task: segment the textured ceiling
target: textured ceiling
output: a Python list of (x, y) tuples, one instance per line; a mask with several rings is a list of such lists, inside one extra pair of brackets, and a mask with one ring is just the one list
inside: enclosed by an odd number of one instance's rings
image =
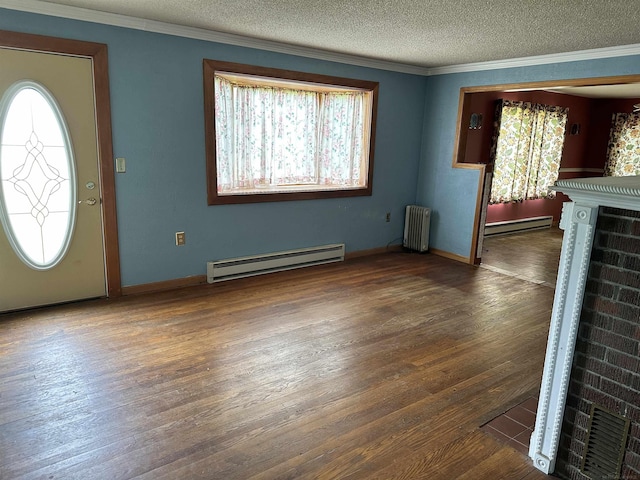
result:
[(640, 0), (483, 0), (470, 1), (454, 0), (324, 0), (320, 1), (272, 0), (53, 0), (48, 3), (72, 6), (232, 34), (373, 59), (430, 68), (500, 60), (635, 44), (640, 44)]

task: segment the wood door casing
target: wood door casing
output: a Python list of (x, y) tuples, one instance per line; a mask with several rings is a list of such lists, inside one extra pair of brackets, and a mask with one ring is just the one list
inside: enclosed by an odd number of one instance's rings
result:
[(107, 297), (117, 297), (122, 295), (120, 262), (116, 208), (115, 185), (113, 158), (110, 97), (108, 67), (108, 50), (106, 44), (0, 30), (0, 47), (80, 56), (92, 59), (96, 115), (96, 128), (98, 143), (98, 156), (102, 197), (101, 207), (103, 216), (105, 251), (105, 268), (107, 279)]

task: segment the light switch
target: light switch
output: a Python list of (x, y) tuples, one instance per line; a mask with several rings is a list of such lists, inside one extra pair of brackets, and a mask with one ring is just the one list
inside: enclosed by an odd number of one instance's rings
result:
[(121, 157), (117, 157), (119, 158), (116, 158), (116, 172), (119, 173), (125, 173), (126, 171), (126, 163), (125, 158)]
[(182, 246), (186, 244), (185, 232), (176, 232), (175, 236), (175, 240), (176, 246)]

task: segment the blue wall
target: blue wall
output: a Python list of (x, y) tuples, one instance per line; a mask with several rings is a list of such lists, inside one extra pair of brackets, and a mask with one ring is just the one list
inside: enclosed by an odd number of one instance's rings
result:
[[(115, 175), (122, 279), (123, 286), (148, 283), (205, 274), (207, 260), (218, 259), (333, 243), (345, 243), (348, 252), (383, 247), (392, 242), (399, 243), (403, 228), (404, 206), (415, 202), (421, 143), (426, 77), (396, 73), (159, 34), (0, 9), (0, 29), (98, 42), (108, 44), (114, 155), (127, 159), (127, 173)], [(206, 198), (202, 58), (214, 59), (376, 81), (380, 83), (373, 188), (373, 196), (365, 197), (240, 205), (208, 206)], [(186, 231), (185, 247), (175, 247), (175, 231)], [(391, 223), (385, 221), (386, 212), (391, 212)]]
[(479, 172), (475, 170), (452, 168), (460, 88), (465, 87), (580, 78), (601, 77), (632, 74), (640, 74), (640, 55), (605, 59), (463, 73), (432, 76), (427, 78), (427, 95), (425, 101), (425, 116), (422, 153), (418, 178), (417, 203), (431, 207), (433, 211), (431, 222), (430, 246), (468, 258), (470, 254), (479, 177)]
[[(433, 208), (430, 246), (468, 258), (470, 250), (479, 172), (451, 167), (460, 87), (640, 73), (640, 57), (627, 57), (426, 77), (416, 76), (108, 26), (0, 9), (0, 28), (10, 30), (106, 43), (109, 49), (114, 155), (127, 158), (127, 173), (116, 175), (116, 187), (122, 278), (125, 286), (205, 274), (205, 261), (331, 243), (345, 243), (349, 252), (381, 247), (398, 240), (402, 236), (404, 206), (413, 202)], [(215, 59), (377, 81), (380, 85), (373, 197), (221, 206), (207, 206), (206, 198), (202, 77), (202, 58)], [(187, 246), (174, 246), (174, 232), (186, 231)], [(385, 212), (391, 212), (391, 223), (385, 223)]]

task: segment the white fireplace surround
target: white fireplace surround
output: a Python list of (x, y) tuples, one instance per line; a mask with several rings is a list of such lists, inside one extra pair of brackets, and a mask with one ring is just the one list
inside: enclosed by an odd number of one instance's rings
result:
[(625, 177), (604, 177), (561, 180), (557, 181), (552, 189), (567, 194), (572, 201), (564, 204), (560, 224), (564, 234), (553, 305), (551, 321), (537, 412), (536, 423), (530, 442), (529, 455), (536, 468), (548, 474), (554, 471), (577, 335), (599, 206), (633, 210), (640, 210), (640, 176)]

